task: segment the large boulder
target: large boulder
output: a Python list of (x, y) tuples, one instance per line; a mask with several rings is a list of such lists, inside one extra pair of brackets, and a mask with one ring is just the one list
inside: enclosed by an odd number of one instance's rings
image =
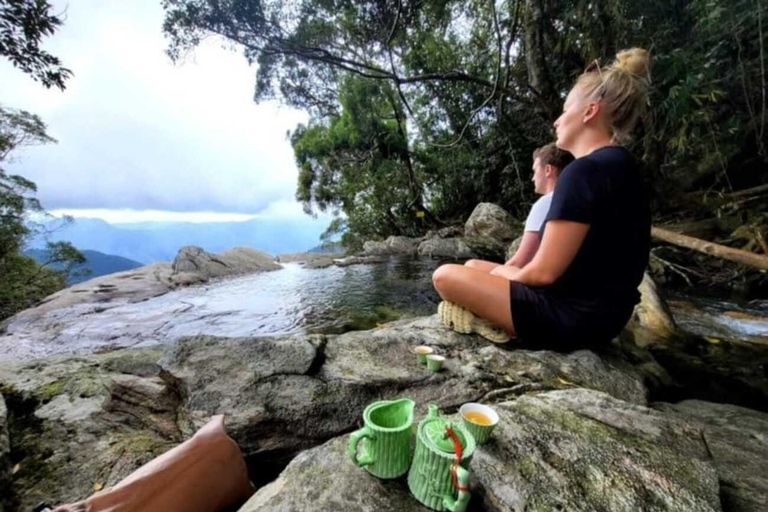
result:
[(366, 241), (363, 246), (363, 255), (412, 255), (416, 254), (419, 243), (424, 239), (401, 236), (390, 236), (384, 242), (370, 241)]
[[(470, 467), (473, 476), (471, 509), (491, 512), (557, 510), (573, 512), (602, 510), (620, 512), (648, 511), (703, 512), (720, 510), (717, 476), (699, 428), (688, 420), (662, 414), (655, 410), (618, 400), (606, 394), (584, 389), (574, 389), (526, 396), (496, 405), (501, 421), (489, 443), (477, 449)], [(417, 511), (426, 510), (410, 494), (404, 478), (389, 481), (377, 479), (352, 463), (346, 451), (349, 437), (344, 435), (298, 455), (276, 480), (261, 488), (238, 512), (286, 512), (298, 510), (331, 511)], [(417, 415), (414, 425), (424, 416)]]
[(282, 268), (269, 254), (248, 247), (239, 247), (216, 254), (209, 253), (197, 246), (185, 246), (180, 249), (172, 264), (173, 274), (171, 278), (175, 284), (184, 285), (194, 284), (207, 281), (212, 278), (262, 271), (276, 270)]
[(462, 238), (429, 238), (418, 245), (418, 255), (439, 258), (455, 259), (457, 260), (475, 258), (479, 256), (469, 248)]
[(519, 224), (510, 214), (500, 207), (491, 203), (479, 203), (465, 224), (465, 234), (464, 241), (471, 250), (480, 257), (494, 261), (500, 261), (505, 257), (509, 243), (522, 233)]
[(492, 203), (480, 203), (475, 208), (465, 224), (465, 236), (480, 236), (492, 238), (504, 243), (509, 243), (520, 234), (518, 224), (512, 215), (502, 208)]
[(492, 511), (545, 511), (590, 512), (600, 510), (615, 512), (656, 511), (716, 512), (721, 510), (717, 474), (701, 436), (701, 430), (693, 423), (664, 415), (646, 407), (628, 403), (593, 390), (575, 389), (526, 396), (496, 406), (501, 420), (491, 441), (476, 452), (470, 467), (482, 487), (485, 509)]
[[(464, 402), (502, 396), (515, 396), (531, 390), (559, 389), (577, 386), (599, 389), (636, 403), (646, 403), (646, 391), (640, 374), (629, 367), (603, 359), (588, 351), (563, 354), (548, 351), (504, 350), (476, 336), (460, 335), (447, 328), (435, 316), (395, 322), (375, 330), (352, 332), (337, 336), (299, 335), (236, 339), (207, 337), (183, 338), (168, 346), (161, 364), (186, 391), (188, 415), (195, 426), (203, 425), (213, 414), (226, 414), (231, 434), (247, 455), (274, 462), (291, 453), (314, 446), (351, 429), (359, 420), (365, 405), (375, 400), (406, 394), (421, 404), (435, 402), (443, 408), (454, 409)], [(412, 349), (418, 345), (429, 345), (448, 357), (443, 371), (434, 375), (417, 362)]]
[(701, 437), (712, 457), (719, 476), (721, 497), (724, 511), (761, 512), (768, 510), (768, 418), (767, 413), (727, 404), (720, 404), (695, 400), (687, 400), (674, 404), (656, 403), (654, 408), (668, 414), (675, 414), (688, 421), (695, 421), (702, 429)]

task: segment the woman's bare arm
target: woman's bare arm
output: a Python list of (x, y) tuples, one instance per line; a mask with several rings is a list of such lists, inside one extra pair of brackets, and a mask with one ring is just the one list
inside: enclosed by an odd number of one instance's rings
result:
[(502, 266), (490, 273), (496, 275), (531, 286), (546, 286), (555, 282), (565, 271), (574, 259), (590, 228), (588, 224), (562, 220), (549, 220), (541, 244), (532, 261), (519, 271), (516, 267)]

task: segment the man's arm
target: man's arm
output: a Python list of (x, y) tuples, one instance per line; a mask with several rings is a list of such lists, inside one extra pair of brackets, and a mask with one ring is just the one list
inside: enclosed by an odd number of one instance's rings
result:
[(525, 231), (520, 244), (514, 255), (504, 264), (507, 266), (512, 266), (522, 268), (530, 262), (534, 257), (540, 245), (541, 239), (540, 231)]

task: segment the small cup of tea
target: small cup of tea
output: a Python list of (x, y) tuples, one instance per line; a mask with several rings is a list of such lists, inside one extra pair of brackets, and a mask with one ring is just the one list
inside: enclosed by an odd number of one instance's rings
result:
[(432, 347), (426, 346), (417, 346), (414, 350), (418, 357), (419, 362), (422, 364), (427, 364), (427, 358), (426, 360), (427, 355), (431, 354), (435, 351)]
[(468, 403), (461, 406), (459, 411), (465, 428), (472, 434), (477, 444), (481, 445), (487, 442), (499, 421), (499, 417), (495, 410), (488, 406), (477, 403)]
[(445, 357), (443, 356), (432, 354), (426, 355), (427, 366), (430, 371), (437, 372), (441, 370), (444, 360), (445, 362)]

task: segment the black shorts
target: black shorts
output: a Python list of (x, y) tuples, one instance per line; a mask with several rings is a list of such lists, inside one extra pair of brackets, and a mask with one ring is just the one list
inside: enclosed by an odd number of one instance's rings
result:
[(614, 308), (587, 306), (563, 299), (543, 288), (530, 287), (522, 283), (510, 281), (510, 300), (513, 323), (518, 337), (522, 343), (533, 348), (544, 348), (565, 351), (569, 351), (584, 348), (597, 348), (606, 344), (620, 333), (632, 315), (634, 306), (623, 306)]

